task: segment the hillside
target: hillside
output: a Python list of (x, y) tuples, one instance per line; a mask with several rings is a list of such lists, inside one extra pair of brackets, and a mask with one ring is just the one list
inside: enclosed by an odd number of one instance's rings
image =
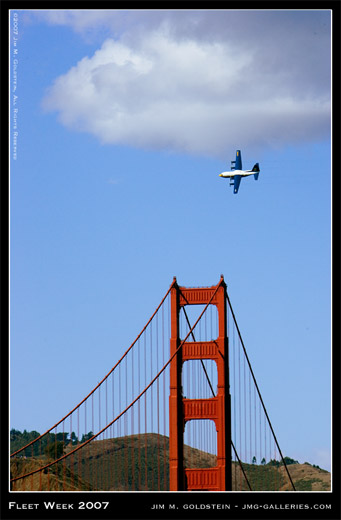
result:
[[(169, 490), (169, 450), (168, 437), (155, 434), (143, 434), (91, 442), (71, 458), (66, 459), (66, 463), (52, 466), (51, 468), (26, 479), (26, 490), (103, 490), (116, 491), (125, 490), (141, 490)], [(252, 490), (273, 490), (286, 491), (291, 489), (284, 465), (277, 467), (270, 464), (259, 465), (255, 464), (244, 464), (243, 466)], [(297, 491), (329, 491), (331, 484), (330, 473), (317, 467), (305, 464), (291, 464), (287, 466)], [(27, 473), (48, 463), (45, 456), (24, 458), (14, 457), (11, 461), (11, 475), (14, 477), (20, 474)], [(213, 467), (216, 463), (216, 456), (185, 446), (185, 467)], [(247, 491), (247, 485), (238, 464), (233, 463), (232, 471), (233, 489)], [(17, 481), (16, 490), (24, 490), (22, 481)], [(72, 449), (70, 445), (65, 448), (64, 453)]]
[[(313, 466), (307, 463), (302, 464), (292, 464), (288, 466), (288, 469), (297, 491), (331, 491), (331, 474), (327, 471)], [(286, 486), (282, 489), (286, 491)], [(281, 468), (282, 472), (285, 468)]]
[[(59, 467), (55, 466), (49, 469), (34, 474), (25, 479), (22, 479), (16, 482), (11, 486), (11, 490), (16, 491), (57, 491), (61, 490), (70, 491), (80, 491), (78, 490), (90, 491), (91, 489), (88, 483), (84, 482), (76, 475), (75, 475), (65, 466), (60, 465)], [(40, 458), (22, 458), (16, 457), (11, 459), (10, 470), (10, 474), (11, 478), (34, 471), (43, 466), (47, 463), (46, 459)]]

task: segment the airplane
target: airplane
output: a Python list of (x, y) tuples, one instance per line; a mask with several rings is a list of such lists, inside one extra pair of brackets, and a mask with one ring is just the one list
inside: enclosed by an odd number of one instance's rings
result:
[(222, 172), (219, 176), (225, 178), (230, 178), (230, 185), (234, 185), (234, 194), (238, 193), (239, 186), (242, 178), (250, 175), (254, 175), (255, 180), (257, 180), (260, 172), (259, 163), (257, 163), (253, 166), (252, 170), (242, 170), (242, 166), (241, 151), (237, 149), (236, 154), (236, 160), (231, 162), (231, 171)]

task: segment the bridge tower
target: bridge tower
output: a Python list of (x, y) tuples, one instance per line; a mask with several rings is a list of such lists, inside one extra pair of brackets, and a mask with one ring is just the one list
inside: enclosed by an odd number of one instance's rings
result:
[[(231, 402), (229, 390), (229, 374), (226, 299), (226, 285), (222, 276), (217, 286), (196, 288), (187, 288), (178, 286), (175, 277), (171, 289), (171, 327), (170, 350), (171, 356), (175, 355), (170, 364), (170, 400), (169, 412), (170, 416), (169, 433), (170, 481), (170, 491), (190, 490), (227, 491), (232, 490), (231, 447)], [(184, 431), (186, 422), (198, 419), (208, 419), (214, 421), (217, 434), (217, 466), (212, 468), (184, 468)], [(203, 342), (185, 341), (179, 349), (181, 342), (179, 335), (179, 314), (182, 307), (188, 305), (205, 305), (209, 302), (217, 307), (219, 326), (218, 339)], [(184, 362), (188, 360), (202, 360), (204, 359), (214, 360), (217, 367), (218, 386), (216, 395), (212, 398), (202, 399), (187, 399), (182, 396), (182, 367)]]

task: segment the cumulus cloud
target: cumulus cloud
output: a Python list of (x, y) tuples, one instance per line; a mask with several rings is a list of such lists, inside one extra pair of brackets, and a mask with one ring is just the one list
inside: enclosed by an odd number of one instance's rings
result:
[[(164, 149), (195, 154), (223, 156), (228, 146), (276, 146), (326, 138), (330, 129), (329, 43), (328, 17), (288, 17), (284, 12), (282, 17), (266, 13), (261, 17), (251, 13), (185, 13), (182, 18), (178, 12), (167, 15), (157, 12), (148, 18), (148, 12), (139, 20), (125, 20), (125, 31), (123, 35), (108, 38), (92, 57), (85, 57), (63, 75), (57, 78), (46, 94), (43, 104), (46, 110), (57, 111), (62, 124), (73, 130), (89, 132), (105, 144), (122, 144), (150, 149)], [(53, 23), (74, 24), (76, 28), (88, 26), (91, 19), (88, 12), (76, 20), (77, 14), (55, 15)], [(93, 24), (118, 24), (115, 12), (104, 21), (102, 13), (93, 17)], [(236, 22), (245, 24), (244, 39), (237, 29)]]

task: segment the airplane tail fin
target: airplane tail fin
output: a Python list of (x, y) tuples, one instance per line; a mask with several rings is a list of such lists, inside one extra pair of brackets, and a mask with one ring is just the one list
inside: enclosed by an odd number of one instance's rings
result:
[(252, 171), (253, 173), (254, 171), (254, 176), (255, 180), (257, 180), (260, 172), (259, 165), (259, 163), (256, 163), (253, 168)]

